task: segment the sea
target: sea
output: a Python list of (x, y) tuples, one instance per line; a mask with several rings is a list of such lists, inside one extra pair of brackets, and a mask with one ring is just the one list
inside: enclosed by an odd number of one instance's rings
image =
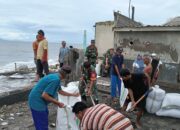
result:
[[(6, 72), (9, 71), (13, 71), (15, 68), (15, 62), (17, 66), (17, 67), (23, 65), (27, 65), (29, 68), (34, 67), (35, 67), (34, 60), (33, 61), (34, 57), (32, 46), (32, 42), (13, 41), (1, 41), (0, 39), (0, 73)], [(48, 44), (48, 61), (50, 65), (52, 65), (58, 63), (58, 59), (59, 49), (61, 46), (61, 44), (60, 43), (50, 42)], [(74, 47), (78, 48), (82, 48), (82, 45), (80, 44), (67, 44), (67, 47), (71, 45)]]
[[(34, 56), (32, 46), (32, 42), (14, 41), (10, 41), (0, 40), (0, 74), (13, 71), (15, 70), (15, 63), (17, 68), (23, 65), (28, 66), (28, 68), (33, 68), (35, 67), (34, 60)], [(34, 80), (35, 74), (33, 73), (32, 75), (31, 73), (29, 74), (21, 75), (17, 74), (9, 76), (1, 75), (0, 76), (0, 97), (2, 93), (11, 91), (15, 89), (20, 89), (28, 84), (29, 84)], [(54, 65), (58, 63), (58, 60), (59, 50), (62, 44), (53, 42), (48, 42), (48, 61), (49, 65)], [(67, 42), (67, 47), (69, 47), (71, 45), (76, 48), (82, 48), (82, 44), (68, 44)]]

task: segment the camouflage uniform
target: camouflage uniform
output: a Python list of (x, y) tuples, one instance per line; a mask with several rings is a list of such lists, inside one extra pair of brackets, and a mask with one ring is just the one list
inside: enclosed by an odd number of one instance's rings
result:
[(79, 86), (79, 90), (82, 98), (82, 102), (83, 101), (88, 105), (86, 106), (91, 106), (93, 105), (91, 100), (89, 95), (88, 97), (87, 94), (87, 88), (90, 84), (91, 80), (92, 81), (94, 82), (92, 88), (91, 92), (92, 94), (92, 98), (94, 99), (95, 103), (98, 103), (98, 96), (97, 92), (96, 79), (96, 75), (97, 77), (94, 66), (92, 64), (89, 69), (85, 68), (82, 64), (81, 68), (83, 80), (81, 82), (80, 80)]
[[(102, 76), (105, 76), (103, 77), (110, 75), (110, 69), (112, 62), (112, 58), (113, 54), (110, 53), (110, 49), (111, 50), (110, 48), (103, 56), (103, 62), (101, 68), (102, 68), (101, 73), (102, 71)], [(108, 68), (105, 67), (106, 63), (106, 58), (108, 59), (107, 63), (108, 61)]]
[(85, 55), (86, 56), (88, 60), (91, 64), (92, 65), (95, 67), (96, 67), (96, 62), (98, 55), (97, 49), (96, 46), (89, 45), (91, 46), (88, 46), (86, 50)]

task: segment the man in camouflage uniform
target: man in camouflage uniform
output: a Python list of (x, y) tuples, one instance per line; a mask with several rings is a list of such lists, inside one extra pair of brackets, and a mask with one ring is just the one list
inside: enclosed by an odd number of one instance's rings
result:
[(110, 70), (112, 62), (112, 57), (114, 53), (114, 49), (112, 48), (110, 49), (108, 49), (106, 53), (102, 56), (105, 56), (103, 58), (103, 62), (101, 66), (101, 70), (102, 74), (103, 77), (110, 76)]
[(92, 66), (93, 65), (95, 68), (96, 66), (97, 61), (98, 53), (97, 49), (95, 45), (95, 40), (91, 40), (91, 45), (89, 45), (86, 49), (85, 55)]
[(88, 106), (92, 106), (91, 96), (95, 103), (98, 103), (98, 97), (96, 83), (96, 79), (97, 75), (96, 74), (95, 67), (88, 62), (90, 61), (86, 61), (86, 63), (85, 61), (81, 67), (81, 80), (79, 84), (79, 90), (81, 95), (82, 101), (84, 101), (87, 105)]

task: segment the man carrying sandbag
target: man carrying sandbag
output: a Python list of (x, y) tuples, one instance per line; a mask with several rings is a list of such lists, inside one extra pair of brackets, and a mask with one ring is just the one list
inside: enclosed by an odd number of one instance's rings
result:
[(94, 106), (89, 108), (82, 102), (77, 102), (73, 107), (72, 111), (74, 112), (76, 116), (80, 121), (80, 129), (83, 130), (134, 130), (130, 120), (123, 115), (119, 112), (104, 104), (98, 104)]
[(59, 71), (59, 73), (50, 74), (42, 78), (34, 87), (30, 93), (29, 98), (28, 100), (35, 126), (36, 130), (48, 130), (48, 103), (52, 102), (53, 103), (59, 107), (61, 108), (64, 107), (64, 104), (60, 102), (56, 99), (57, 93), (58, 91), (61, 95), (68, 96), (79, 96), (79, 93), (70, 93), (66, 92), (61, 89), (61, 81), (66, 78), (67, 75), (71, 72), (71, 68), (68, 66), (63, 66)]

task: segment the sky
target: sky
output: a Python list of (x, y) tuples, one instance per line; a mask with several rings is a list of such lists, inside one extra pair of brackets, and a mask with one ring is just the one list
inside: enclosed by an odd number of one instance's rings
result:
[[(129, 0), (0, 0), (0, 39), (11, 40), (32, 41), (34, 40), (39, 29), (43, 29), (48, 40), (48, 41), (57, 42), (64, 40), (70, 43), (83, 43), (83, 33), (85, 29), (87, 33), (87, 42), (94, 38), (95, 30), (94, 26), (96, 22), (109, 21), (113, 21), (113, 11), (120, 11), (124, 15), (129, 16), (128, 14)], [(180, 4), (180, 0), (131, 0), (131, 6), (135, 6), (135, 20), (144, 24), (145, 25), (159, 25), (164, 24), (168, 20), (177, 16), (180, 16), (180, 10), (179, 6)]]

